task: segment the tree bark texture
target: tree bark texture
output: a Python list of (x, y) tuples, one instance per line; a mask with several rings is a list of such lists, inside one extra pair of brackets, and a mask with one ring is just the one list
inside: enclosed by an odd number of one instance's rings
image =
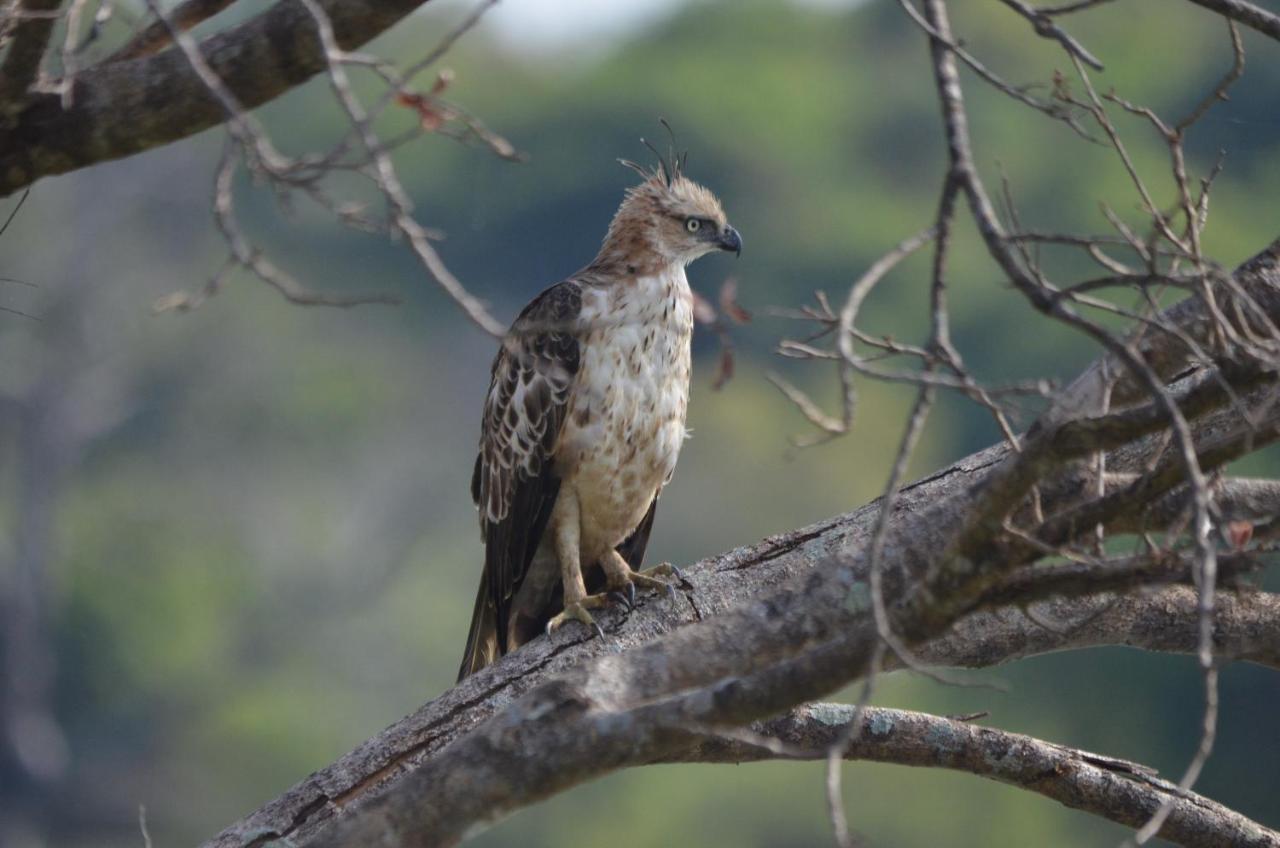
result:
[[(34, 91), (16, 102), (20, 107), (0, 134), (0, 197), (6, 196), (44, 177), (131, 155), (193, 135), (225, 121), (227, 112), (197, 75), (182, 51), (171, 47), (155, 55), (126, 61), (113, 61), (88, 67), (74, 77), (67, 109), (59, 93)], [(266, 103), (328, 68), (313, 18), (297, 0), (280, 0), (258, 16), (206, 38), (199, 44), (204, 58), (242, 107), (250, 109)], [(321, 5), (332, 21), (341, 48), (349, 50), (366, 43), (424, 4), (428, 0), (322, 0)], [(32, 28), (45, 21), (23, 25)]]

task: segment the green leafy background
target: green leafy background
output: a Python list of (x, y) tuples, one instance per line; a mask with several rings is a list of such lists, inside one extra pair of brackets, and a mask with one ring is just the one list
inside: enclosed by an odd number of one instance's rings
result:
[[(58, 664), (55, 711), (70, 744), (71, 767), (54, 785), (32, 786), (0, 772), (0, 828), (15, 845), (138, 846), (137, 807), (145, 803), (156, 846), (196, 843), (452, 685), (482, 556), (467, 490), (492, 342), (467, 323), (400, 246), (339, 228), (303, 201), (284, 214), (270, 194), (244, 180), (236, 190), (245, 225), (279, 263), (320, 291), (395, 291), (406, 305), (339, 310), (296, 308), (244, 276), (192, 314), (151, 315), (150, 302), (177, 289), (196, 290), (223, 258), (207, 207), (220, 130), (140, 157), (40, 183), (0, 244), (0, 273), (37, 286), (0, 285), (0, 304), (40, 319), (0, 314), (0, 393), (51, 398), (51, 426), (78, 445), (62, 466), (38, 468), (55, 490), (49, 569)], [(397, 159), (421, 221), (446, 231), (439, 248), (453, 270), (504, 319), (534, 293), (588, 261), (631, 175), (615, 159), (648, 157), (638, 137), (664, 138), (656, 118), (666, 116), (690, 152), (690, 174), (716, 189), (746, 242), (742, 260), (712, 256), (690, 269), (694, 286), (711, 297), (730, 274), (757, 320), (736, 330), (738, 376), (713, 392), (716, 346), (708, 336), (697, 343), (689, 444), (662, 507), (650, 557), (684, 563), (861, 505), (883, 487), (911, 390), (864, 382), (852, 436), (799, 452), (787, 440), (808, 426), (764, 379), (775, 368), (834, 410), (836, 382), (828, 368), (780, 361), (770, 350), (797, 327), (766, 310), (809, 302), (818, 288), (837, 298), (876, 255), (931, 221), (944, 162), (925, 41), (892, 1), (830, 11), (765, 0), (698, 1), (591, 57), (516, 51), (481, 27), (446, 58), (458, 76), (449, 93), (531, 156), (520, 166), (432, 136), (403, 150)], [(1004, 694), (893, 674), (878, 685), (875, 703), (950, 713), (990, 710), (990, 724), (1150, 764), (1174, 777), (1191, 757), (1201, 716), (1200, 681), (1193, 660), (1114, 649), (1042, 657), (976, 676), (1008, 685)], [(477, 838), (473, 845), (829, 845), (819, 764), (655, 767), (615, 774), (513, 816)], [(852, 826), (877, 846), (1111, 845), (1125, 830), (1026, 793), (965, 775), (854, 763), (845, 767), (844, 798)], [(1102, 232), (1102, 201), (1138, 226), (1143, 215), (1116, 156), (965, 77), (979, 165), (993, 186), (1006, 174), (1028, 227)], [(1209, 253), (1234, 265), (1277, 235), (1280, 46), (1249, 36), (1246, 80), (1201, 123), (1189, 144), (1198, 173), (1227, 151), (1205, 239)], [(1187, 111), (1231, 64), (1225, 26), (1204, 10), (1163, 0), (1126, 0), (1071, 19), (1071, 30), (1107, 63), (1096, 82), (1172, 116)], [(984, 256), (966, 224), (952, 264), (953, 331), (968, 363), (983, 380), (1070, 376), (1095, 354), (1079, 335), (1036, 319)], [(1280, 678), (1252, 667), (1224, 670), (1219, 745), (1198, 788), (1273, 827), (1280, 827)], [(1014, 82), (1043, 82), (1066, 67), (1062, 54), (999, 4), (953, 3), (966, 46)], [(261, 111), (282, 149), (301, 153), (342, 129), (328, 86), (316, 81)], [(880, 286), (866, 308), (864, 326), (907, 339), (923, 338), (928, 260), (919, 256)], [(911, 473), (924, 474), (999, 438), (984, 411), (948, 398), (933, 417)], [(11, 567), (24, 504), (24, 446), (14, 419), (0, 416), (0, 574)], [(461, 13), (456, 6), (414, 17), (368, 49), (404, 58), (420, 55)], [(1163, 145), (1141, 120), (1115, 116), (1162, 204), (1173, 200)], [(1084, 267), (1069, 252), (1045, 250), (1046, 265), (1065, 276)], [(1245, 463), (1255, 474), (1275, 469), (1265, 456)]]

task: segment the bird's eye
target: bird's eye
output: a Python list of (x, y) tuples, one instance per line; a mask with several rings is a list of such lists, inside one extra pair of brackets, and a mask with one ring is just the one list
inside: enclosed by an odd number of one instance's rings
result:
[(691, 233), (697, 232), (701, 226), (701, 222), (699, 219), (690, 217), (686, 221), (686, 229)]

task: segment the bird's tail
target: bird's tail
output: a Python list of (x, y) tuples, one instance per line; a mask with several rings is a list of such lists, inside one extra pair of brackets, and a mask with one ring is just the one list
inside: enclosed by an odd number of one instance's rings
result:
[(458, 676), (458, 682), (492, 663), (499, 657), (499, 649), (496, 616), (496, 610), (489, 590), (487, 569), (480, 582), (472, 620)]

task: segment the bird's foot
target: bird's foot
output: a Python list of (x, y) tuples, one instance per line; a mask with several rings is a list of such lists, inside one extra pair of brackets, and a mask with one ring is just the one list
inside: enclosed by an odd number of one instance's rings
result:
[(591, 608), (599, 608), (605, 606), (609, 600), (607, 595), (589, 595), (584, 597), (580, 601), (566, 603), (563, 611), (551, 618), (547, 623), (545, 631), (548, 636), (566, 623), (571, 620), (577, 621), (594, 630), (597, 635), (603, 640), (605, 635), (602, 629), (587, 610)]
[[(670, 562), (664, 562), (638, 572), (641, 575), (649, 577), (674, 577), (677, 584), (686, 584), (687, 582), (682, 571)], [(669, 581), (663, 581), (663, 585), (670, 586), (673, 584)]]
[[(670, 562), (664, 562), (642, 571), (636, 576), (643, 577), (664, 588), (669, 597), (674, 595), (677, 588), (692, 589), (692, 585), (686, 580), (683, 572)], [(669, 579), (659, 580), (658, 577), (669, 578), (674, 578), (674, 580)]]
[(627, 580), (622, 588), (609, 591), (607, 595), (610, 601), (624, 606), (628, 612), (632, 611), (635, 607), (636, 591), (634, 582)]
[[(678, 584), (683, 582), (683, 577), (679, 570), (669, 563), (664, 563), (639, 571), (628, 570), (610, 576), (611, 591), (607, 594), (610, 599), (624, 604), (629, 610), (634, 608), (636, 587), (659, 590), (673, 597)], [(675, 576), (677, 583), (662, 578)]]

